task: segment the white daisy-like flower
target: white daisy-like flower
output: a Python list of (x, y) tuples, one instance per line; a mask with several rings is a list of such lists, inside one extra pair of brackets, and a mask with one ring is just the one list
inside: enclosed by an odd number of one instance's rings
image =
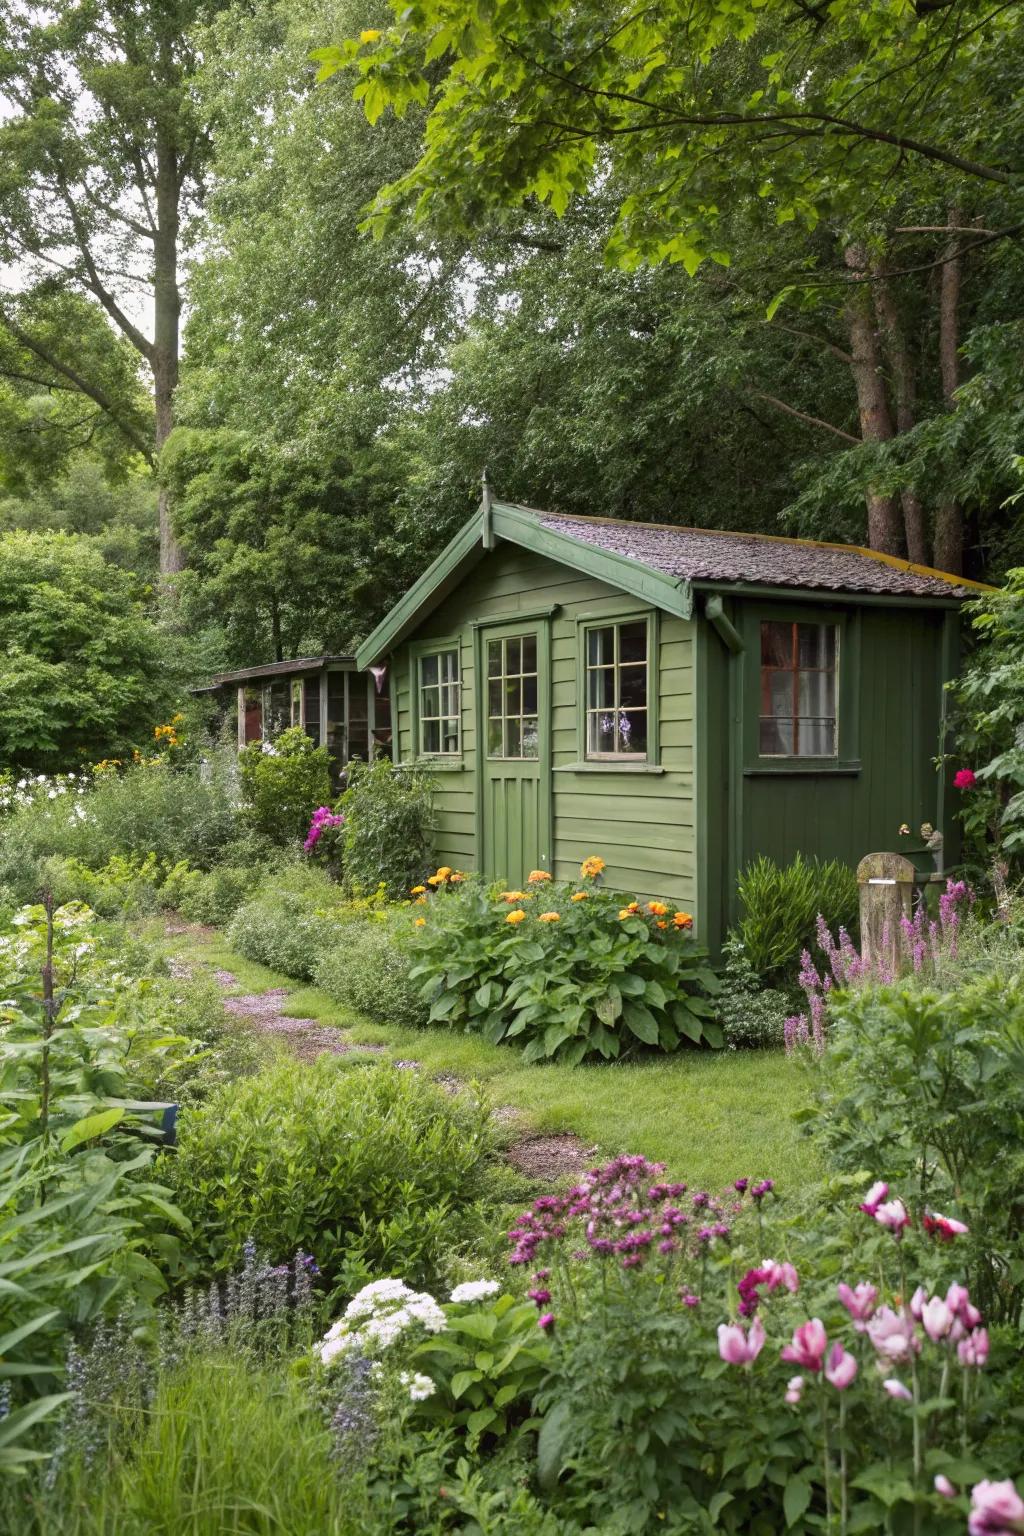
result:
[(353, 1348), (356, 1342), (352, 1336), (343, 1336), (323, 1341), (318, 1347), (318, 1353), (323, 1364), (330, 1365), (333, 1361)]
[(415, 1402), (422, 1401), (431, 1396), (436, 1389), (434, 1381), (429, 1377), (420, 1373), (408, 1373), (402, 1372), (399, 1378), (403, 1386), (407, 1387), (410, 1399)]
[(464, 1282), (455, 1287), (450, 1296), (451, 1302), (471, 1302), (491, 1296), (499, 1292), (501, 1288), (499, 1282), (485, 1279)]

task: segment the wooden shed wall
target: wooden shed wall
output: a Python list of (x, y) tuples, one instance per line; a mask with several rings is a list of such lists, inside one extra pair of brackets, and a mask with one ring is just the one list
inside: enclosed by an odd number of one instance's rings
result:
[[(438, 852), (442, 861), (466, 869), (476, 869), (476, 751), (474, 621), (509, 619), (557, 604), (559, 609), (551, 620), (552, 772), (554, 842), (552, 871), (558, 878), (575, 876), (582, 858), (597, 852), (608, 861), (608, 883), (644, 897), (663, 896), (697, 913), (694, 746), (695, 624), (661, 613), (658, 618), (657, 688), (660, 772), (571, 766), (583, 762), (584, 744), (578, 738), (577, 618), (650, 612), (649, 606), (560, 564), (516, 546), (503, 545), (485, 559), (415, 633), (414, 640), (459, 637), (462, 680), (462, 756), (459, 765), (432, 764), (438, 781)], [(394, 660), (398, 739), (401, 761), (413, 758), (409, 647), (403, 644)]]

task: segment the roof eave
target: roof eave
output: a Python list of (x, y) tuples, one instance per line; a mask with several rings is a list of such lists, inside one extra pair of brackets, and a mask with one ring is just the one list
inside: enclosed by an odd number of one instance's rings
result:
[(796, 602), (818, 603), (825, 602), (895, 607), (911, 605), (916, 608), (925, 607), (958, 610), (975, 595), (972, 591), (962, 596), (954, 595), (873, 592), (857, 589), (802, 585), (770, 584), (747, 581), (727, 581), (699, 578), (693, 580), (694, 592), (785, 600)]

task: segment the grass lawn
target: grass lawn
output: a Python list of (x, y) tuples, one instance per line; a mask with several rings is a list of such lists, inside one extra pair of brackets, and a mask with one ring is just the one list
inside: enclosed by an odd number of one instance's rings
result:
[(532, 1129), (542, 1132), (573, 1131), (603, 1156), (635, 1151), (668, 1164), (671, 1172), (695, 1185), (717, 1187), (741, 1175), (773, 1178), (782, 1193), (794, 1192), (821, 1173), (814, 1147), (793, 1123), (792, 1113), (804, 1103), (808, 1089), (806, 1069), (780, 1052), (684, 1050), (673, 1056), (647, 1057), (635, 1063), (567, 1067), (553, 1064), (524, 1064), (514, 1047), (490, 1045), (476, 1036), (433, 1027), (409, 1029), (378, 1025), (341, 1007), (324, 993), (247, 960), (216, 939), (198, 948), (190, 937), (186, 951), (180, 939), (168, 942), (168, 949), (192, 961), (233, 972), (245, 993), (281, 986), (293, 988), (285, 1013), (345, 1028), (355, 1043), (384, 1044), (393, 1058), (417, 1061), (428, 1074), (448, 1072), (483, 1085), (492, 1104), (516, 1106)]

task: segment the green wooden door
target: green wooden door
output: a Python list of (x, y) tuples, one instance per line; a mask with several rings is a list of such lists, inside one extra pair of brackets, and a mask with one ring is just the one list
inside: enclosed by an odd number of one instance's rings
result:
[(478, 704), (482, 867), (488, 878), (504, 880), (512, 887), (523, 886), (531, 870), (551, 868), (550, 765), (549, 633), (546, 619), (480, 627), (477, 633), (477, 675), (480, 680)]

